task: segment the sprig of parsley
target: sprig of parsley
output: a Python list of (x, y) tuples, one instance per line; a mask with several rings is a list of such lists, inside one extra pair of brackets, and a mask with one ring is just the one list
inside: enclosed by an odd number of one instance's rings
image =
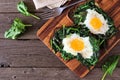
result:
[(19, 18), (15, 18), (15, 19), (12, 25), (11, 24), (11, 28), (7, 31), (5, 32), (4, 37), (6, 38), (13, 39), (17, 39), (18, 36), (25, 31), (26, 26), (33, 26), (31, 25), (27, 25), (23, 24), (21, 20)]
[(34, 15), (29, 12), (27, 7), (23, 1), (21, 1), (17, 4), (17, 8), (19, 12), (26, 16), (31, 16), (37, 19), (41, 19), (40, 18)]
[(112, 74), (116, 67), (119, 61), (120, 57), (120, 55), (112, 55), (114, 56), (110, 56), (107, 61), (108, 62), (104, 62), (106, 63), (102, 66), (103, 73), (104, 72), (103, 76), (101, 80), (104, 80), (107, 74), (109, 75), (113, 75)]

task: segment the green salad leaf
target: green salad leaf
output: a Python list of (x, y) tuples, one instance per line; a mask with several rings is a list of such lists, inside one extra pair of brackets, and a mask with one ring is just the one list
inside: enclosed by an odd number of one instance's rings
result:
[(17, 39), (18, 35), (19, 35), (25, 31), (26, 26), (33, 26), (31, 25), (27, 25), (23, 24), (21, 20), (19, 18), (15, 18), (15, 19), (12, 25), (11, 24), (11, 28), (7, 31), (5, 32), (4, 37), (6, 38), (13, 39)]
[(110, 56), (107, 61), (107, 63), (106, 61), (104, 65), (102, 65), (102, 69), (104, 73), (102, 79), (100, 80), (104, 80), (107, 74), (112, 75), (112, 74), (116, 67), (119, 61), (120, 57), (120, 55), (112, 55), (114, 56)]
[(17, 4), (17, 8), (19, 12), (26, 16), (31, 16), (37, 19), (41, 19), (40, 18), (34, 15), (29, 12), (27, 7), (23, 1), (21, 1)]

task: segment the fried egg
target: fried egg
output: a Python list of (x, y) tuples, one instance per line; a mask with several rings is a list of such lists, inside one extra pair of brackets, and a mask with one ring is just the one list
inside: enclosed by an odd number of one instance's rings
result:
[(82, 55), (83, 58), (91, 58), (91, 57), (93, 54), (93, 48), (89, 40), (89, 37), (81, 37), (77, 34), (73, 33), (75, 34), (72, 34), (63, 39), (62, 41), (63, 47), (64, 45), (63, 50), (66, 51), (68, 53), (70, 53), (75, 56), (77, 56), (78, 53)]
[(84, 23), (86, 26), (87, 28), (88, 26), (88, 29), (92, 32), (90, 33), (97, 34), (104, 34), (105, 36), (105, 34), (109, 29), (109, 25), (107, 23), (107, 19), (106, 21), (102, 14), (100, 14), (94, 10), (88, 9), (87, 10), (87, 15), (85, 20)]

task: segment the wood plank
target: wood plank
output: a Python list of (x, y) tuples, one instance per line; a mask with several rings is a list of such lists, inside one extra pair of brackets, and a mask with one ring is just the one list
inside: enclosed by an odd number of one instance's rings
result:
[(41, 41), (37, 40), (1, 40), (0, 38), (0, 66), (3, 67), (1, 66), (5, 67), (3, 66), (8, 67), (8, 66), (13, 67), (65, 67), (65, 65), (58, 60), (57, 57), (55, 57), (53, 53), (52, 55), (50, 51)]
[[(101, 68), (96, 68), (88, 74), (85, 78), (81, 79), (80, 79), (73, 73), (68, 69), (66, 68), (0, 68), (0, 73), (1, 71), (0, 76), (0, 80), (64, 80), (62, 79), (67, 80), (100, 80), (102, 76), (103, 72), (102, 74)], [(120, 68), (116, 68), (116, 69), (113, 74), (111, 78), (111, 76), (107, 76), (106, 79), (107, 80), (119, 80), (120, 78), (120, 74), (119, 76), (120, 72)]]
[[(39, 39), (36, 37), (36, 33), (39, 28), (47, 21), (45, 20), (37, 20), (32, 17), (26, 17), (19, 13), (5, 13), (7, 14), (2, 13), (1, 15), (0, 13), (0, 38), (4, 38), (4, 34), (6, 30), (8, 30), (13, 22), (13, 21), (16, 17), (20, 18), (23, 22), (25, 24), (32, 24), (33, 26), (26, 29), (26, 32), (19, 37), (19, 39)], [(36, 14), (39, 15), (39, 14), (40, 13)]]
[[(65, 65), (57, 59), (55, 55), (51, 53), (51, 52), (41, 41), (37, 40), (5, 40), (0, 39), (0, 67), (65, 67)], [(120, 43), (110, 52), (109, 56), (111, 53), (112, 55), (115, 54), (120, 54)], [(101, 62), (99, 63), (98, 64), (96, 67), (101, 67), (101, 65), (107, 57)], [(120, 62), (118, 66), (119, 68), (120, 66)]]
[[(21, 1), (22, 0), (11, 0), (13, 1), (9, 0), (0, 0), (0, 12), (3, 12), (1, 13), (6, 12), (18, 12), (17, 8), (15, 7), (17, 7), (17, 3)], [(28, 10), (32, 11), (30, 12), (35, 12), (35, 7), (32, 0), (24, 0), (27, 6), (28, 6)]]
[[(47, 21), (45, 25), (43, 25), (41, 29), (39, 29), (37, 34), (41, 41), (42, 40), (48, 48), (52, 51), (53, 51), (50, 45), (50, 40), (52, 36), (54, 33), (55, 29), (59, 28), (63, 25), (70, 26), (68, 25), (73, 25), (73, 23), (69, 17), (68, 16), (69, 10), (71, 9), (67, 10), (63, 13), (63, 14), (56, 18), (52, 19), (51, 18), (48, 22)], [(108, 15), (110, 11), (109, 11), (111, 8), (116, 10), (115, 11), (109, 14), (111, 15), (108, 16), (112, 17), (115, 23), (116, 28), (119, 30), (120, 26), (119, 19), (120, 19), (119, 14), (120, 16), (119, 10), (120, 12), (120, 6), (118, 5), (119, 1), (120, 0), (114, 1), (110, 1), (106, 3), (104, 1), (96, 0), (100, 3), (97, 4), (100, 4), (100, 7), (107, 12)], [(81, 65), (81, 63), (76, 60), (74, 60), (74, 63), (72, 60), (68, 61), (67, 62), (62, 59), (59, 54), (61, 53), (57, 53), (56, 56), (69, 68), (77, 74), (78, 74), (79, 77), (84, 77), (89, 71), (85, 66)], [(120, 40), (120, 34), (118, 31), (117, 35), (116, 35), (113, 37), (108, 41), (108, 45), (107, 46), (105, 51), (105, 49), (100, 52), (101, 54), (99, 60), (99, 61), (103, 59), (109, 52)], [(72, 64), (72, 63), (80, 64), (77, 66), (79, 67), (74, 66), (76, 67), (71, 66)], [(109, 8), (108, 6), (106, 10), (106, 7), (103, 5), (108, 5), (109, 3)], [(101, 3), (104, 2), (104, 4)], [(93, 68), (92, 66), (91, 69)], [(71, 64), (69, 64), (70, 62)]]

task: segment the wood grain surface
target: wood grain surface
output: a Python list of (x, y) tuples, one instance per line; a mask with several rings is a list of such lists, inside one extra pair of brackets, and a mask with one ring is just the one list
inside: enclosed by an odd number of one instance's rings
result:
[[(70, 9), (69, 9), (64, 12), (64, 13), (57, 17), (49, 20), (45, 23), (46, 24), (42, 26), (41, 29), (39, 29), (37, 34), (40, 39), (41, 40), (42, 40), (45, 45), (52, 51), (53, 51), (50, 45), (50, 40), (52, 37), (56, 29), (63, 27), (61, 26), (64, 25), (68, 26), (73, 25), (73, 23), (71, 19), (69, 18), (68, 14), (70, 13)], [(112, 18), (114, 21), (116, 27), (119, 31), (120, 25), (119, 21), (120, 19), (120, 15), (119, 17), (120, 13), (119, 14), (120, 10), (120, 6), (118, 5), (120, 1), (118, 0), (112, 1), (108, 1), (107, 0), (105, 1), (106, 0), (102, 1), (98, 0), (97, 2), (100, 7), (107, 13), (109, 13), (109, 16), (112, 17)], [(75, 59), (67, 61), (66, 61), (61, 58), (61, 54), (59, 53), (56, 54), (56, 55), (70, 70), (74, 72), (81, 78), (85, 77), (88, 73), (90, 71), (77, 60)], [(101, 50), (100, 52), (100, 56), (99, 61), (101, 61), (110, 51), (120, 40), (120, 34), (118, 31), (117, 34), (109, 40), (108, 41), (108, 45), (107, 43), (106, 49)], [(92, 69), (94, 66), (91, 67), (91, 68)], [(106, 4), (106, 1), (108, 2)], [(108, 4), (110, 5), (107, 5)]]
[[(108, 56), (105, 57), (104, 60), (103, 60), (95, 66), (95, 67), (85, 78), (81, 79), (77, 76), (71, 71), (55, 56), (52, 53), (37, 37), (36, 34), (37, 31), (46, 21), (41, 20), (39, 21), (31, 17), (26, 17), (19, 13), (16, 8), (17, 3), (22, 0), (0, 0), (0, 80), (100, 80), (100, 79), (102, 75), (101, 66), (104, 62)], [(32, 24), (33, 26), (29, 28), (28, 28), (26, 32), (20, 36), (18, 40), (13, 40), (5, 39), (4, 36), (3, 37), (5, 31), (9, 29), (11, 24), (16, 16), (22, 19), (24, 23)], [(119, 63), (116, 70), (114, 72), (112, 76), (107, 76), (106, 80), (120, 80), (120, 61)], [(29, 6), (29, 10), (39, 16), (39, 14), (42, 12), (38, 10), (36, 11), (34, 8), (34, 6), (32, 0), (24, 0), (27, 4)], [(117, 46), (111, 50), (109, 55), (118, 54), (120, 54), (120, 41), (119, 44), (115, 45)], [(109, 0), (112, 1), (117, 1), (115, 0)], [(104, 0), (102, 0), (103, 3)]]

